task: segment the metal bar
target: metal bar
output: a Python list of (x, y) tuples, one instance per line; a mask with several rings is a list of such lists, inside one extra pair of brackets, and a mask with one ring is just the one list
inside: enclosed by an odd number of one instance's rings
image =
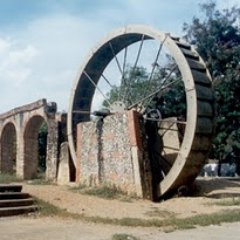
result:
[[(169, 80), (172, 74), (177, 67), (177, 65), (175, 65), (171, 70), (169, 74), (167, 74), (169, 75), (165, 77), (165, 78), (162, 82), (161, 86), (163, 86), (164, 83), (165, 85), (165, 81), (166, 83), (168, 79)], [(152, 97), (151, 99), (149, 99), (146, 105), (147, 105), (152, 101)]]
[(73, 110), (73, 113), (86, 114), (90, 114), (91, 116), (92, 112), (83, 110)]
[(124, 103), (125, 94), (126, 90), (125, 92), (125, 86), (124, 89), (123, 86), (124, 84), (124, 86), (126, 85), (125, 78), (124, 73), (125, 75), (125, 71), (127, 56), (128, 49), (127, 46), (124, 50), (124, 58), (123, 65), (122, 69), (123, 71), (121, 79), (120, 89), (118, 93), (118, 102), (120, 98), (120, 95), (122, 94), (120, 94), (122, 90), (122, 87), (123, 89), (123, 98), (122, 100)]
[(123, 79), (124, 75), (126, 65), (127, 55), (128, 51), (128, 47), (126, 47), (124, 51), (124, 56), (123, 69), (123, 73), (122, 77)]
[(158, 59), (160, 55), (161, 51), (163, 47), (163, 45), (166, 40), (168, 36), (166, 33), (164, 40), (161, 43), (158, 50), (157, 54), (154, 61), (152, 65), (152, 69), (148, 80), (149, 84), (147, 88), (145, 90), (143, 95), (144, 97), (149, 89), (150, 84), (152, 80), (153, 74), (157, 65), (158, 65)]
[(122, 70), (118, 59), (116, 55), (112, 45), (110, 41), (109, 44), (109, 45), (115, 60), (117, 64), (119, 70), (122, 75), (123, 75), (123, 70)]
[(108, 84), (112, 89), (113, 87), (113, 86), (110, 82), (103, 73), (102, 75), (101, 73), (101, 76)]
[[(163, 132), (165, 133), (167, 131), (173, 131), (178, 132), (178, 129), (164, 128), (160, 127), (159, 130), (167, 130)], [(174, 124), (174, 123), (173, 122), (173, 124)]]
[(173, 84), (174, 84), (179, 81), (181, 80), (176, 80), (174, 81), (173, 81), (168, 84), (161, 87), (149, 95), (136, 102), (128, 107), (128, 111), (129, 110), (134, 107), (138, 105), (138, 104), (143, 102), (159, 93), (161, 91), (167, 88)]
[(139, 47), (137, 54), (137, 57), (135, 61), (133, 69), (135, 69), (137, 65), (141, 52), (144, 40), (145, 35), (142, 35), (141, 41)]
[[(171, 127), (175, 124), (173, 123), (168, 127), (170, 128), (165, 128), (162, 130), (165, 130), (161, 136), (162, 138), (166, 133), (166, 132), (170, 130), (171, 131), (176, 131), (176, 130), (171, 129)], [(160, 127), (159, 129), (161, 129)], [(178, 131), (177, 129), (177, 133)]]
[[(188, 123), (184, 121), (174, 121), (161, 119), (157, 120), (159, 119), (149, 118), (144, 118), (144, 119), (152, 121), (161, 122), (162, 122), (177, 123), (186, 125)], [(159, 128), (162, 129), (166, 129), (164, 128)]]
[(180, 121), (166, 120), (162, 119), (161, 122), (164, 122), (177, 123), (186, 125), (188, 123), (185, 121)]
[[(136, 59), (134, 64), (132, 68), (132, 70), (133, 72), (136, 68), (139, 60), (143, 45), (144, 41), (144, 39), (145, 35), (143, 33), (141, 40), (138, 50)], [(131, 82), (132, 78), (131, 77), (128, 81), (129, 81), (128, 83), (128, 87), (126, 88), (130, 89), (131, 87)], [(131, 99), (131, 92), (129, 92), (129, 101), (132, 102)], [(125, 99), (125, 96), (124, 97)]]
[(93, 80), (88, 74), (85, 70), (83, 72), (84, 74), (95, 87), (100, 93), (104, 98), (110, 107), (111, 104), (105, 95)]
[(177, 151), (179, 151), (179, 148), (175, 148), (170, 146), (163, 146), (163, 148), (169, 149)]
[(167, 163), (168, 166), (172, 167), (172, 163), (169, 162), (164, 156), (160, 155), (162, 157), (160, 159), (164, 161), (166, 163)]
[(174, 71), (175, 71), (177, 67), (176, 63), (174, 66), (170, 71), (170, 72), (165, 78), (162, 82), (162, 86), (168, 79), (170, 79), (171, 76)]

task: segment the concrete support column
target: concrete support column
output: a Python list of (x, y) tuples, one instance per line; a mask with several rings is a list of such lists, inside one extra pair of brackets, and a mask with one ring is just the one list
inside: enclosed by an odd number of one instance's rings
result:
[(133, 165), (134, 181), (136, 190), (136, 194), (141, 197), (143, 197), (143, 192), (141, 180), (141, 167), (143, 160), (143, 149), (141, 136), (138, 113), (132, 110), (127, 112), (128, 119), (128, 123), (129, 139), (131, 147), (132, 161)]
[(17, 130), (16, 137), (16, 176), (22, 179), (24, 178), (24, 141), (23, 132), (24, 130), (22, 125), (23, 123), (23, 116), (21, 115), (19, 115), (15, 117), (17, 117), (16, 126), (16, 132)]
[(47, 167), (46, 172), (46, 179), (51, 180), (57, 179), (56, 178), (57, 174), (58, 156), (58, 123), (54, 120), (56, 119), (49, 119), (48, 122), (48, 129), (47, 148), (47, 154), (46, 163)]
[(68, 184), (70, 181), (70, 170), (69, 161), (70, 163), (69, 155), (68, 142), (64, 142), (61, 144), (60, 151), (60, 157), (58, 169), (57, 182), (60, 185)]
[(81, 177), (81, 168), (80, 170), (81, 162), (81, 157), (82, 141), (82, 126), (83, 125), (79, 124), (77, 126), (77, 154), (76, 171), (76, 182), (79, 183), (80, 183)]

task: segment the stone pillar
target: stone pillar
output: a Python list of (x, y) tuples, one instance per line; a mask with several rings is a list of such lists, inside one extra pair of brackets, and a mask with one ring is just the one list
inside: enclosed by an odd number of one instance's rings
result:
[(64, 142), (61, 144), (60, 151), (60, 159), (58, 167), (58, 170), (57, 183), (60, 185), (68, 184), (70, 181), (70, 177), (69, 160), (69, 155), (68, 142)]
[(77, 126), (77, 153), (76, 176), (76, 182), (78, 183), (85, 184), (90, 186), (94, 186), (99, 184), (99, 173), (98, 148), (98, 144), (97, 140), (98, 140), (96, 128), (96, 123), (94, 122), (85, 122), (83, 123), (79, 123)]
[(24, 135), (23, 122), (23, 114), (21, 113), (17, 115), (16, 114), (15, 120), (16, 118), (16, 145), (17, 143), (16, 150), (16, 173), (17, 177), (23, 179), (24, 177), (24, 138), (23, 133)]
[(133, 110), (127, 112), (128, 120), (129, 142), (130, 140), (132, 158), (134, 175), (134, 184), (135, 182), (136, 193), (139, 197), (143, 197), (143, 192), (141, 180), (141, 170), (140, 165), (142, 164), (143, 158), (143, 148), (141, 136), (139, 120), (139, 117), (137, 112)]
[(57, 171), (58, 153), (58, 123), (54, 120), (56, 119), (49, 118), (48, 121), (48, 128), (47, 147), (47, 152), (46, 163), (47, 167), (46, 172), (46, 179), (51, 180), (55, 180), (57, 176)]
[(82, 141), (82, 124), (78, 124), (77, 127), (77, 152), (76, 156), (77, 155), (76, 172), (76, 182), (79, 183), (80, 183), (81, 171), (80, 167), (81, 157)]

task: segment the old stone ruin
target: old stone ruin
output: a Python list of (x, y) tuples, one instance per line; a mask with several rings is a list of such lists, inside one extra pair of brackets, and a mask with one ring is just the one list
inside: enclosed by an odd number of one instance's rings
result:
[[(158, 31), (149, 27), (136, 25), (123, 28), (105, 38), (100, 44), (96, 46), (83, 63), (75, 82), (70, 97), (70, 106), (67, 114), (58, 114), (56, 103), (49, 103), (44, 99), (12, 110), (0, 115), (0, 173), (14, 173), (20, 178), (29, 180), (39, 177), (40, 170), (39, 161), (39, 138), (40, 130), (44, 124), (47, 128), (46, 149), (43, 160), (44, 178), (61, 184), (74, 183), (89, 186), (97, 186), (105, 184), (117, 186), (126, 192), (151, 200), (158, 200), (187, 190), (199, 173), (207, 158), (213, 133), (214, 107), (211, 78), (204, 63), (198, 54), (190, 45), (178, 38)], [(137, 90), (132, 75), (125, 74), (128, 65), (126, 60), (132, 45), (137, 45), (132, 49), (137, 52), (134, 63), (132, 67), (133, 73), (137, 70), (143, 48), (149, 41), (157, 42), (158, 46), (150, 66), (149, 80), (142, 83), (147, 84)], [(105, 97), (103, 82), (111, 87), (117, 83), (111, 83), (106, 76), (107, 69), (112, 67), (113, 63), (120, 73), (120, 85), (116, 87), (118, 91), (116, 99), (105, 98), (105, 105), (97, 108), (94, 102), (97, 93)], [(167, 107), (168, 97), (164, 98), (164, 93), (176, 100), (180, 89), (183, 93), (183, 111), (170, 114), (176, 103), (170, 102)], [(172, 57), (171, 63), (159, 70), (160, 66), (159, 59), (164, 47), (166, 53)], [(111, 75), (116, 74), (113, 70), (109, 70)], [(152, 53), (152, 45), (147, 53)], [(145, 63), (147, 57), (141, 60)]]

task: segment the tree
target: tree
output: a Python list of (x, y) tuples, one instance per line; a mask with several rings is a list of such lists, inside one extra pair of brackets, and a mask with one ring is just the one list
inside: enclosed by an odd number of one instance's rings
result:
[[(210, 1), (200, 5), (201, 9), (205, 17), (201, 19), (194, 17), (190, 24), (184, 24), (185, 37), (187, 41), (194, 45), (199, 53), (205, 61), (210, 72), (213, 78), (213, 85), (215, 93), (216, 105), (216, 133), (213, 140), (213, 149), (212, 153), (213, 157), (222, 160), (229, 160), (229, 156), (238, 157), (240, 152), (240, 76), (240, 28), (239, 24), (240, 8), (234, 7), (230, 9), (218, 10), (214, 1)], [(238, 167), (238, 173), (240, 173), (239, 169)]]
[(46, 122), (44, 122), (41, 126), (39, 130), (38, 139), (38, 152), (39, 156), (38, 163), (38, 169), (39, 173), (41, 173), (45, 172), (46, 168), (46, 162), (47, 146), (47, 142), (48, 126)]
[[(114, 86), (107, 95), (109, 102), (112, 103), (119, 100), (120, 99), (126, 103), (128, 105), (132, 104), (142, 97), (144, 95), (146, 95), (147, 82), (149, 75), (144, 67), (136, 67), (134, 68), (130, 66), (127, 66), (127, 69), (124, 74), (122, 84), (121, 86)], [(107, 102), (105, 100), (103, 104), (102, 105), (107, 106)]]

